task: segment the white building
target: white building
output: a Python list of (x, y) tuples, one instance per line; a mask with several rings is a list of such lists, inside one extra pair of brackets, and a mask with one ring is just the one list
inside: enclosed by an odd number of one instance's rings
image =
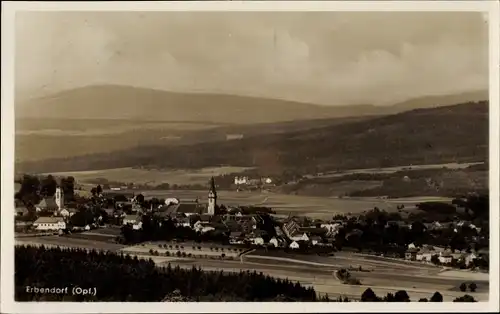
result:
[(290, 238), (294, 241), (309, 241), (309, 238), (306, 233), (302, 233), (304, 234), (294, 235)]
[(332, 236), (337, 234), (339, 230), (342, 226), (342, 224), (338, 223), (331, 223), (327, 224), (321, 224), (320, 227), (326, 229), (327, 231), (327, 235)]
[(55, 230), (53, 231), (64, 229), (66, 228), (66, 223), (65, 223), (63, 218), (61, 217), (39, 217), (33, 224), (36, 230)]
[(477, 257), (478, 256), (473, 253), (472, 253), (465, 255), (465, 262), (466, 266), (469, 266)]
[(249, 178), (247, 177), (240, 177), (236, 176), (234, 179), (234, 184), (237, 185), (243, 185), (248, 184), (249, 180)]
[(448, 264), (452, 262), (453, 258), (451, 255), (450, 255), (444, 254), (446, 255), (442, 255), (438, 257), (440, 263), (443, 264)]
[(417, 253), (416, 258), (417, 261), (421, 261), (430, 262), (435, 252), (432, 251), (428, 249), (422, 249)]
[(262, 237), (256, 237), (252, 239), (253, 244), (256, 245), (264, 245), (264, 241)]
[(275, 247), (279, 247), (279, 245), (278, 241), (274, 236), (269, 242), (269, 244), (274, 246)]
[(294, 241), (288, 246), (292, 249), (299, 249), (300, 246), (299, 245), (296, 241)]

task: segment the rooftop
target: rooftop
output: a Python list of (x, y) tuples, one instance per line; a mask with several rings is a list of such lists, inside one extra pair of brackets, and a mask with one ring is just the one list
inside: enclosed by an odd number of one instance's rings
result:
[(57, 223), (62, 222), (65, 220), (61, 217), (40, 217), (34, 222), (35, 224), (46, 223)]

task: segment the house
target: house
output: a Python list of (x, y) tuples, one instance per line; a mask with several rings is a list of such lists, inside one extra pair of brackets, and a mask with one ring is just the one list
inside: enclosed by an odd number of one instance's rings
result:
[(298, 249), (300, 248), (299, 244), (295, 241), (293, 241), (289, 246), (289, 248), (294, 249)]
[(230, 232), (229, 239), (230, 244), (239, 244), (243, 243), (244, 237), (245, 239), (245, 234), (241, 232), (235, 231), (237, 232)]
[(286, 234), (290, 235), (295, 233), (296, 232), (297, 232), (300, 227), (298, 223), (294, 220), (292, 219), (288, 219), (283, 225), (283, 230)]
[(405, 253), (405, 259), (408, 260), (415, 261), (417, 256), (417, 254), (419, 250), (413, 246), (413, 247), (408, 249)]
[(408, 246), (408, 250), (412, 249), (416, 249), (416, 246), (412, 243), (411, 242)]
[(198, 221), (193, 225), (193, 230), (194, 230), (198, 232), (204, 233), (215, 230), (215, 228), (209, 223)]
[(452, 255), (448, 254), (443, 254), (438, 257), (440, 263), (443, 264), (450, 264), (453, 260), (453, 259)]
[(321, 236), (326, 234), (327, 230), (324, 228), (318, 227), (320, 228), (314, 227), (301, 227), (300, 229), (299, 227), (299, 232), (304, 233), (305, 233), (309, 236), (312, 236), (317, 235)]
[(123, 225), (130, 224), (134, 225), (140, 221), (140, 217), (139, 217), (136, 215), (126, 215), (123, 219)]
[(477, 255), (473, 253), (468, 253), (470, 254), (465, 255), (465, 262), (466, 266), (468, 266), (474, 262), (474, 260), (478, 258), (478, 256)]
[(434, 254), (433, 250), (431, 250), (428, 248), (422, 248), (416, 255), (416, 260), (419, 261), (423, 261), (430, 262)]
[(167, 207), (167, 211), (170, 213), (182, 213), (188, 216), (197, 214), (200, 215), (206, 211), (206, 207), (202, 205), (197, 202), (182, 202), (177, 204), (172, 204), (168, 206)]
[(329, 224), (321, 224), (320, 227), (326, 229), (327, 231), (327, 236), (332, 236), (336, 235), (342, 226), (342, 224), (340, 223), (331, 223)]
[(322, 238), (319, 236), (311, 236), (309, 240), (311, 241), (311, 243), (313, 246), (318, 244), (322, 242)]
[(50, 231), (48, 230), (54, 231), (59, 230), (66, 229), (66, 223), (65, 223), (63, 218), (59, 217), (39, 217), (33, 224), (36, 230), (45, 230)]
[(306, 233), (301, 233), (303, 234), (298, 233), (290, 235), (292, 236), (289, 238), (294, 241), (309, 241), (309, 238)]
[(183, 217), (179, 218), (176, 218), (176, 222), (175, 223), (176, 227), (191, 227), (190, 221), (189, 217)]
[(254, 245), (264, 245), (264, 241), (262, 237), (258, 236), (254, 237), (253, 237), (250, 239)]
[(78, 212), (78, 210), (74, 208), (63, 208), (65, 209), (61, 209), (58, 214), (63, 217), (70, 217), (74, 215), (74, 214)]
[(48, 197), (41, 200), (40, 203), (35, 206), (37, 212), (44, 211), (54, 211), (58, 210), (58, 206), (55, 200), (56, 199), (52, 197)]
[(20, 217), (22, 216), (26, 216), (29, 212), (26, 207), (16, 207), (15, 212), (16, 212), (16, 216)]
[(201, 222), (202, 222), (206, 223), (211, 222), (213, 216), (211, 215), (205, 214), (203, 214), (199, 216)]
[(274, 246), (275, 247), (279, 247), (279, 243), (276, 237), (274, 237), (270, 239), (269, 244), (270, 245)]

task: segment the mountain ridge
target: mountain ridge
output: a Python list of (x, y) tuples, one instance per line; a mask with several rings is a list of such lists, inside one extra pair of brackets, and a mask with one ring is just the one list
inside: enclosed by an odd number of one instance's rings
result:
[(92, 85), (60, 92), (50, 95), (20, 102), (16, 106), (16, 117), (23, 118), (69, 119), (73, 118), (88, 119), (134, 119), (142, 121), (158, 120), (165, 121), (205, 121), (222, 123), (248, 124), (281, 122), (285, 121), (348, 117), (352, 116), (379, 115), (393, 114), (419, 107), (426, 108), (436, 106), (449, 105), (462, 102), (487, 100), (487, 91), (476, 91), (450, 95), (429, 96), (412, 99), (390, 106), (377, 106), (364, 104), (354, 105), (327, 106), (286, 100), (222, 94), (198, 93), (182, 93), (120, 85)]

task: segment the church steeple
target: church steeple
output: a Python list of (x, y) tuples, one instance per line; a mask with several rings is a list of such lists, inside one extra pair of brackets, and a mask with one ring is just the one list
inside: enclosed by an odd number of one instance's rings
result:
[(215, 214), (215, 210), (217, 201), (217, 194), (215, 185), (215, 181), (213, 177), (212, 177), (210, 181), (210, 184), (208, 196), (208, 214), (213, 215)]
[(217, 198), (217, 194), (216, 190), (214, 177), (211, 177), (210, 184), (209, 194), (211, 193), (216, 198)]

